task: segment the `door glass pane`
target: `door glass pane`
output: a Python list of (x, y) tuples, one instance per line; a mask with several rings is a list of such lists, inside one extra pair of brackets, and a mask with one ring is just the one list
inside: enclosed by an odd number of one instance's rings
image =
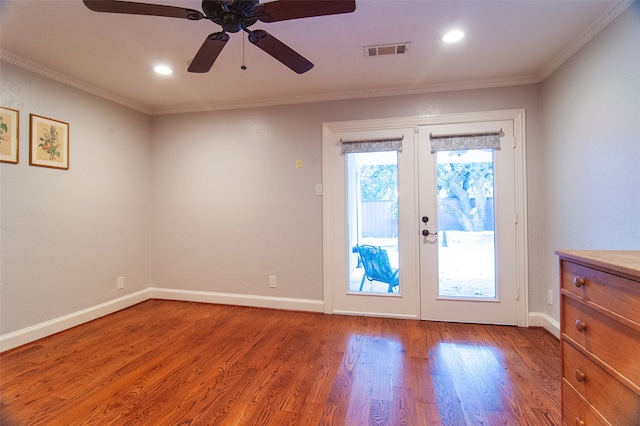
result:
[(398, 169), (397, 165), (398, 154), (395, 150), (386, 152), (356, 153), (347, 154), (347, 188), (349, 259), (349, 292), (366, 293), (398, 293), (400, 288), (399, 284), (398, 263), (399, 256), (398, 245)]
[(495, 228), (493, 191), (494, 185), (494, 161), (493, 150), (469, 150), (465, 151), (443, 151), (437, 153), (438, 223), (438, 244), (439, 297), (496, 298), (495, 261), (495, 249), (494, 232)]

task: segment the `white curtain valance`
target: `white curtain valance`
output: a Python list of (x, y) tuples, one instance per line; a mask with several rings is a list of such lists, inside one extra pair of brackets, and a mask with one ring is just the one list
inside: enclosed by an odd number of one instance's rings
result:
[(400, 137), (394, 138), (387, 138), (364, 140), (340, 140), (342, 146), (341, 150), (342, 154), (372, 152), (394, 151), (401, 152), (402, 150), (402, 141), (404, 136)]
[(468, 134), (430, 135), (431, 145), (431, 153), (435, 153), (439, 151), (474, 150), (475, 149), (500, 149), (500, 137), (501, 131), (496, 131), (496, 132), (477, 134)]

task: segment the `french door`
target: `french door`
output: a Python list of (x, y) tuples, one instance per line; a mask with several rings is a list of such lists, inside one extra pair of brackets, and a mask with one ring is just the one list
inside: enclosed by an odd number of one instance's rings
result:
[[(526, 325), (526, 300), (519, 292), (526, 284), (526, 222), (523, 214), (517, 219), (516, 210), (524, 211), (524, 142), (516, 143), (516, 132), (520, 140), (524, 138), (522, 110), (490, 113), (333, 123), (323, 125), (323, 228), (324, 300), (325, 312), (464, 322)], [(433, 150), (433, 139), (442, 135), (483, 135), (492, 132), (498, 135), (499, 145), (492, 147), (466, 147), (449, 150)]]
[[(368, 129), (351, 131), (346, 130), (330, 132), (323, 147), (324, 175), (324, 254), (325, 312), (348, 314), (385, 316), (407, 318), (419, 318), (420, 311), (419, 282), (415, 233), (417, 229), (413, 220), (416, 208), (415, 153), (414, 128)], [(366, 181), (372, 182), (371, 186), (383, 186), (378, 192), (385, 193), (376, 200), (387, 205), (384, 216), (390, 217), (383, 233), (369, 232), (363, 224), (367, 217), (363, 210), (370, 204), (363, 200), (363, 191), (366, 199)], [(359, 150), (350, 153), (346, 148), (357, 144), (374, 146), (373, 150)], [(376, 250), (370, 260), (365, 252), (366, 248)], [(378, 270), (377, 280), (368, 280), (375, 274), (369, 269)], [(384, 149), (389, 142), (398, 144), (394, 148)], [(377, 175), (378, 179), (366, 179), (365, 175)], [(384, 148), (374, 148), (379, 144)]]
[[(422, 228), (420, 239), (421, 318), (433, 320), (518, 325), (518, 307), (515, 178), (513, 123), (509, 121), (421, 126), (418, 138), (419, 199)], [(434, 141), (445, 140), (452, 141), (440, 149), (434, 147)], [(491, 148), (482, 143), (489, 139), (495, 144)]]

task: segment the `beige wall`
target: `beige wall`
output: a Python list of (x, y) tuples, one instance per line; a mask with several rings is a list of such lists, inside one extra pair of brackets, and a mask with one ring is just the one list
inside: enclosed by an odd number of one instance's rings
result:
[(635, 2), (624, 12), (542, 84), (543, 138), (544, 204), (538, 207), (544, 219), (543, 267), (547, 285), (556, 295), (554, 306), (546, 306), (547, 312), (555, 318), (559, 317), (557, 291), (558, 271), (557, 260), (552, 251), (559, 249), (640, 249), (640, 48), (640, 3)]
[[(529, 190), (530, 204), (538, 204), (540, 172), (538, 85), (241, 110), (148, 117), (7, 64), (3, 63), (3, 98), (22, 111), (21, 162), (17, 166), (2, 164), (2, 291), (1, 295), (2, 335), (45, 322), (148, 287), (322, 300), (322, 198), (315, 195), (315, 184), (321, 182), (321, 126), (322, 122), (518, 108), (527, 109), (529, 172), (534, 178)], [(69, 172), (28, 167), (28, 112), (58, 118), (71, 123), (71, 166)], [(544, 291), (531, 286), (532, 311)], [(63, 199), (47, 190), (48, 184), (65, 187)], [(531, 235), (540, 235), (538, 216), (530, 218)], [(268, 289), (267, 275), (278, 276), (278, 289)], [(115, 291), (116, 277), (125, 276), (125, 291)], [(531, 238), (531, 262), (536, 264), (536, 238)], [(539, 282), (540, 270), (533, 269), (531, 282)], [(303, 168), (295, 168), (295, 160), (303, 160)]]
[[(526, 109), (529, 227), (530, 310), (557, 318), (557, 269), (554, 248), (639, 248), (640, 202), (638, 164), (640, 157), (640, 72), (637, 42), (640, 38), (640, 5), (635, 3), (541, 85), (319, 103), (241, 110), (148, 117), (2, 62), (0, 104), (21, 110), (21, 160), (19, 165), (2, 164), (0, 194), (0, 322), (2, 335), (88, 308), (152, 286), (166, 288), (320, 300), (322, 296), (322, 198), (314, 195), (315, 184), (321, 182), (321, 124), (325, 122), (520, 108)], [(71, 123), (70, 171), (50, 170), (28, 166), (28, 113), (53, 117)], [(546, 289), (553, 289), (556, 296), (555, 306), (546, 305)], [(267, 275), (278, 275), (278, 289), (268, 289)], [(116, 277), (125, 276), (125, 291), (115, 291)], [(303, 160), (303, 168), (295, 168), (295, 160)]]
[[(5, 334), (85, 309), (148, 287), (148, 223), (150, 118), (141, 114), (6, 63), (1, 62), (0, 105), (20, 110), (20, 164), (0, 164), (0, 334)], [(70, 123), (70, 169), (66, 171), (29, 166), (29, 116), (30, 112)], [(116, 291), (116, 279), (125, 276), (125, 290)]]
[[(153, 145), (151, 157), (152, 194), (151, 253), (151, 286), (163, 288), (322, 300), (322, 198), (315, 195), (315, 184), (321, 183), (321, 126), (324, 122), (522, 108), (526, 109), (530, 182), (529, 205), (540, 205), (541, 151), (539, 144), (539, 86), (530, 85), (514, 87), (307, 104), (232, 111), (156, 116), (153, 120)], [(540, 264), (541, 218), (534, 213), (530, 218), (531, 264)], [(541, 280), (540, 269), (534, 268), (531, 272), (532, 309), (541, 309), (545, 289), (535, 287)], [(277, 275), (278, 289), (268, 289), (268, 275)], [(303, 168), (295, 168), (295, 160), (303, 160)]]

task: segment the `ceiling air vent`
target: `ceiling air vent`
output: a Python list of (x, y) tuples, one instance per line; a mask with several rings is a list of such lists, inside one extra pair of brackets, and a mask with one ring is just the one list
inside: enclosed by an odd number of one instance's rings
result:
[(368, 57), (382, 56), (393, 55), (400, 55), (408, 53), (409, 43), (401, 43), (399, 44), (368, 46), (364, 47), (365, 56)]

